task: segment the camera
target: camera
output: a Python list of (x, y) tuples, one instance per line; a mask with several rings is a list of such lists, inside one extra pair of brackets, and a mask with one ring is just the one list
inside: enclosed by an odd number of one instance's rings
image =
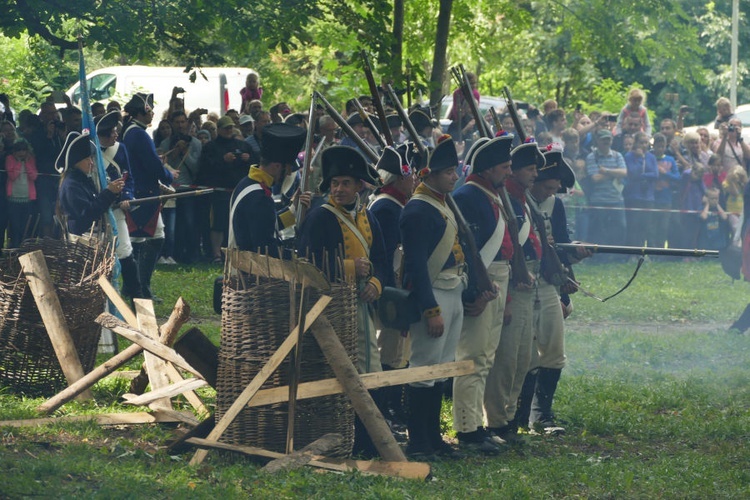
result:
[(737, 130), (737, 126), (733, 124), (729, 124), (727, 130), (730, 132), (736, 132)]
[(535, 109), (530, 109), (527, 113), (527, 118), (531, 119), (535, 119), (540, 115), (540, 111), (538, 109), (534, 108)]
[(686, 105), (682, 105), (679, 110), (680, 112), (685, 113), (691, 113), (694, 111), (692, 107)]
[(617, 116), (615, 115), (608, 115), (607, 117), (607, 121), (612, 122), (616, 122), (617, 120)]

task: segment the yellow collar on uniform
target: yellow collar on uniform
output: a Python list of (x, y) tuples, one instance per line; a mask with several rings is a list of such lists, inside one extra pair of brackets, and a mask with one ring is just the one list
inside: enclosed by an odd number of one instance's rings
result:
[(440, 203), (445, 204), (445, 195), (438, 192), (430, 187), (426, 183), (422, 182), (417, 187), (414, 192), (414, 194), (418, 194), (425, 195), (432, 197), (439, 201)]
[(274, 181), (273, 176), (256, 166), (251, 166), (249, 172), (248, 177), (268, 187), (272, 186)]

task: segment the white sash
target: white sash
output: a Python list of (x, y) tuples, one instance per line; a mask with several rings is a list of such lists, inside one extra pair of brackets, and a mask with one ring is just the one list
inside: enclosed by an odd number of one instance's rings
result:
[(429, 257), (427, 262), (428, 274), (432, 283), (434, 283), (444, 266), (452, 251), (456, 236), (458, 232), (458, 227), (453, 212), (446, 206), (438, 202), (435, 198), (428, 195), (416, 194), (410, 199), (423, 201), (431, 205), (443, 215), (450, 224), (446, 223), (446, 228), (440, 240)]
[(232, 222), (233, 220), (235, 210), (241, 200), (247, 195), (262, 188), (261, 184), (253, 184), (244, 188), (237, 196), (232, 204), (230, 211), (229, 220), (229, 224), (228, 243), (227, 245), (228, 249), (233, 249), (237, 248), (237, 246), (234, 235), (233, 224)]
[(379, 193), (377, 196), (373, 197), (368, 206), (368, 209), (372, 209), (373, 205), (378, 201), (384, 199), (388, 199), (396, 203), (401, 209), (405, 206), (393, 196), (386, 193)]
[(322, 207), (328, 210), (332, 213), (347, 226), (348, 229), (355, 235), (362, 245), (365, 251), (368, 258), (370, 253), (370, 248), (366, 241), (364, 237), (361, 233), (356, 225), (338, 209), (328, 204), (323, 204)]
[(491, 264), (502, 246), (506, 223), (502, 215), (503, 207), (501, 200), (497, 194), (493, 193), (484, 187), (472, 181), (465, 183), (474, 186), (481, 190), (490, 198), (491, 202), (498, 206), (501, 214), (498, 218), (497, 224), (492, 234), (479, 252), (481, 259), (486, 268)]
[(119, 149), (120, 143), (116, 141), (114, 145), (106, 148), (102, 151), (102, 155), (103, 159), (107, 161), (109, 164), (114, 165), (119, 175), (122, 176), (122, 171), (120, 166), (115, 162), (114, 158), (116, 154)]

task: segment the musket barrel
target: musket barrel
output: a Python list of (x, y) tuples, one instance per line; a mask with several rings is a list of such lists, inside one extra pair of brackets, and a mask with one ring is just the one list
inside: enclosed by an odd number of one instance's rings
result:
[(639, 247), (629, 246), (603, 245), (587, 243), (556, 243), (556, 246), (567, 251), (574, 251), (581, 246), (593, 253), (612, 254), (643, 255), (671, 256), (678, 257), (709, 257), (718, 258), (719, 252), (715, 250), (697, 249), (664, 248), (654, 247)]
[(131, 206), (147, 203), (177, 198), (200, 196), (214, 192), (214, 188), (209, 188), (207, 189), (202, 189), (189, 191), (185, 191), (176, 193), (130, 200), (127, 200)]

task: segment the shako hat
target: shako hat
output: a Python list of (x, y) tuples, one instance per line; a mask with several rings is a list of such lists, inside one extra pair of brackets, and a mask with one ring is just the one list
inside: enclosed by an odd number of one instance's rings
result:
[(561, 183), (561, 187), (560, 192), (564, 193), (575, 185), (575, 173), (565, 159), (563, 155), (563, 147), (558, 143), (551, 143), (542, 152), (546, 162), (544, 167), (540, 168), (535, 182), (539, 182), (551, 179), (558, 179)]
[(494, 138), (485, 142), (476, 149), (471, 162), (472, 172), (477, 173), (487, 170), (497, 165), (509, 162), (511, 161), (511, 149), (514, 136), (503, 131)]
[(350, 176), (378, 186), (380, 185), (380, 181), (375, 171), (368, 163), (364, 156), (356, 149), (346, 146), (333, 146), (324, 150), (321, 157), (323, 179), (319, 187), (321, 192), (326, 192), (329, 190), (331, 179), (338, 176)]
[(265, 126), (262, 131), (261, 152), (261, 156), (266, 162), (271, 163), (293, 164), (305, 142), (306, 132), (303, 128), (285, 123), (273, 123)]
[(533, 138), (528, 138), (526, 142), (518, 146), (511, 151), (512, 170), (519, 170), (530, 165), (534, 165), (540, 170), (545, 164), (545, 158), (539, 150), (538, 145)]

